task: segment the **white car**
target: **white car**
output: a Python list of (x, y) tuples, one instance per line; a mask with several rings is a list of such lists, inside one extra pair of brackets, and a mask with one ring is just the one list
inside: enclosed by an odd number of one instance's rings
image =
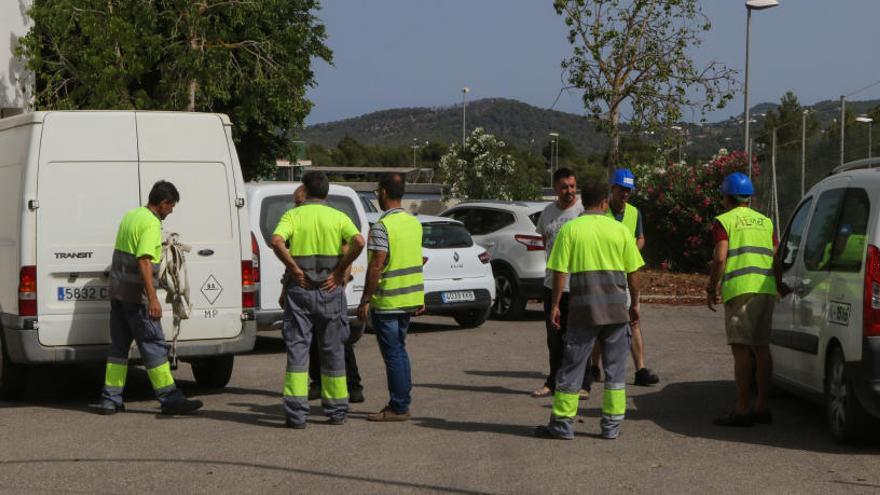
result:
[(461, 203), (441, 213), (441, 216), (459, 220), (472, 236), (475, 242), (487, 250), (490, 256), (496, 284), (497, 298), (492, 309), (493, 316), (502, 319), (516, 319), (522, 316), (529, 299), (543, 299), (543, 287), (546, 265), (543, 238), (536, 233), (536, 224), (547, 202), (491, 201), (471, 201)]
[[(260, 282), (256, 302), (255, 314), (258, 331), (280, 329), (283, 312), (279, 304), (284, 266), (277, 258), (271, 246), (271, 236), (282, 215), (293, 207), (293, 193), (300, 184), (299, 182), (253, 182), (245, 185), (250, 214), (251, 238), (254, 254), (254, 263), (257, 281)], [(349, 187), (331, 184), (327, 200), (328, 204), (347, 214), (366, 240), (368, 226), (363, 204), (357, 193)], [(366, 266), (366, 249), (352, 264), (352, 279), (346, 286), (345, 294), (347, 300), (349, 317), (354, 317), (363, 291)]]
[[(416, 215), (423, 227), (423, 267), (426, 314), (452, 316), (458, 324), (465, 328), (478, 327), (488, 318), (495, 295), (495, 286), (489, 254), (475, 242), (460, 222), (447, 218), (424, 215)], [(382, 213), (367, 213), (368, 220), (371, 224), (378, 220)]]
[(878, 429), (877, 419), (880, 415), (880, 248), (880, 214), (880, 167), (880, 159), (875, 158), (842, 165), (813, 187), (800, 202), (781, 239), (779, 255), (783, 272), (783, 282), (794, 291), (775, 305), (771, 330), (774, 383), (825, 401), (828, 422), (833, 438), (838, 441), (859, 441)]

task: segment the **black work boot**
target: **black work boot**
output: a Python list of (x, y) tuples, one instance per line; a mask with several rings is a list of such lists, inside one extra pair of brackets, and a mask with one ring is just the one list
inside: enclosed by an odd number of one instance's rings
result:
[(166, 415), (185, 415), (193, 413), (203, 406), (203, 402), (199, 400), (184, 399), (168, 405), (162, 405), (161, 414)]

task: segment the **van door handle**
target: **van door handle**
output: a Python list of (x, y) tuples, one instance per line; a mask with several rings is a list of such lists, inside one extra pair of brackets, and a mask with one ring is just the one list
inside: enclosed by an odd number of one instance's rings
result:
[(198, 255), (203, 256), (210, 256), (214, 254), (214, 251), (211, 249), (202, 249), (197, 252)]

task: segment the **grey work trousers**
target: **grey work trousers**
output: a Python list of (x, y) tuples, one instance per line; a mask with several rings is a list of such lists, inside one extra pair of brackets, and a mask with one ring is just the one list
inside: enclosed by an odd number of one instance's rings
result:
[[(603, 394), (602, 413), (600, 424), (602, 437), (615, 438), (619, 435), (625, 411), (625, 386), (626, 366), (630, 348), (629, 323), (593, 326), (570, 325), (566, 332), (562, 363), (556, 377), (556, 386), (554, 398), (554, 406), (548, 426), (552, 434), (571, 439), (574, 435), (574, 421), (577, 410), (578, 393), (582, 385), (584, 373), (593, 348), (597, 340), (602, 343), (602, 361), (605, 377)], [(574, 408), (569, 407), (574, 401)]]
[[(183, 394), (176, 388), (167, 365), (167, 347), (160, 321), (149, 318), (146, 304), (111, 299), (110, 330), (111, 343), (107, 363), (127, 368), (132, 340), (137, 344), (145, 369), (146, 368), (157, 398), (164, 408), (184, 400)], [(123, 405), (124, 374), (121, 383), (113, 383), (106, 379), (101, 396), (101, 401), (104, 406), (112, 405), (118, 407)]]
[(317, 338), (321, 362), (322, 404), (324, 413), (331, 419), (345, 419), (348, 409), (348, 394), (345, 382), (346, 372), (344, 354), (344, 343), (350, 335), (347, 317), (347, 304), (343, 286), (328, 292), (321, 289), (306, 289), (292, 283), (286, 291), (287, 303), (284, 313), (282, 332), (287, 351), (287, 383), (296, 384), (285, 388), (283, 403), (286, 416), (289, 422), (296, 424), (305, 423), (309, 415), (308, 390), (309, 350), (312, 339)]

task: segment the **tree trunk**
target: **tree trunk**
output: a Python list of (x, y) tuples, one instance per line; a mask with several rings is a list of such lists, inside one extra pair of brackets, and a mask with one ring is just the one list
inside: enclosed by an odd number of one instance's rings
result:
[(195, 79), (190, 79), (188, 86), (188, 103), (186, 111), (191, 112), (195, 112), (195, 101), (198, 84)]
[(610, 125), (609, 136), (611, 141), (605, 159), (605, 164), (607, 168), (607, 172), (609, 179), (610, 179), (619, 161), (620, 147), (620, 132), (619, 125), (620, 113), (619, 109), (615, 107), (610, 112)]

